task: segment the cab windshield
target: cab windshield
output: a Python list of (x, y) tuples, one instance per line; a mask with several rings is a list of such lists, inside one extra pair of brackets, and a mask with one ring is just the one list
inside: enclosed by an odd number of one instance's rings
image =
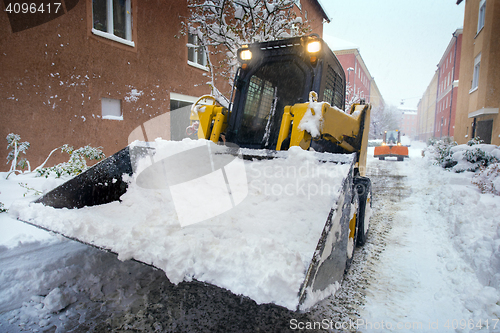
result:
[(398, 142), (398, 132), (396, 131), (387, 131), (386, 136), (386, 143), (389, 144), (397, 144)]
[(276, 143), (281, 119), (285, 106), (294, 104), (300, 102), (304, 93), (306, 77), (305, 73), (297, 64), (292, 61), (286, 62), (276, 62), (267, 64), (258, 69), (251, 77), (248, 83), (247, 93), (244, 107), (243, 116), (238, 133), (238, 142), (244, 144), (258, 145), (264, 148), (273, 147)]

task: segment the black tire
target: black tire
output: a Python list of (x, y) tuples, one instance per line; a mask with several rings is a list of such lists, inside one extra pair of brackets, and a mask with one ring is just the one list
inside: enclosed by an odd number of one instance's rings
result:
[[(346, 273), (351, 265), (356, 247), (357, 247), (358, 236), (359, 222), (359, 211), (360, 203), (359, 196), (356, 190), (354, 190), (351, 202), (351, 205), (356, 209), (353, 213), (353, 218), (355, 218), (354, 225), (354, 236), (352, 241), (352, 245), (348, 244), (351, 242), (351, 237), (348, 238), (348, 242), (346, 252), (346, 258), (347, 258), (345, 271)], [(351, 229), (349, 225), (349, 237), (351, 233)]]
[(356, 177), (354, 180), (355, 187), (357, 191), (359, 198), (358, 230), (357, 231), (357, 246), (363, 246), (366, 242), (367, 235), (369, 231), (369, 223), (370, 213), (367, 214), (367, 208), (371, 211), (372, 203), (372, 188), (370, 179), (366, 177)]
[(379, 157), (379, 160), (385, 160), (385, 157)]
[(404, 157), (397, 157), (397, 161), (404, 161)]

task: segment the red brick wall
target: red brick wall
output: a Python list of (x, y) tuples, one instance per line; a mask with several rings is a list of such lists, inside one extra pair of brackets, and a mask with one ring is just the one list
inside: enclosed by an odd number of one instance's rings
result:
[[(180, 35), (180, 17), (187, 15), (187, 3), (181, 0), (165, 2), (132, 0), (134, 48), (92, 34), (91, 0), (78, 2), (75, 8), (49, 22), (13, 34), (6, 12), (0, 12), (0, 111), (0, 145), (6, 146), (5, 136), (11, 132), (20, 134), (23, 141), (32, 143), (27, 156), (33, 167), (38, 166), (53, 148), (66, 144), (78, 147), (86, 145), (102, 146), (107, 156), (128, 145), (128, 135), (135, 128), (151, 118), (169, 111), (170, 92), (198, 96), (208, 92), (206, 72), (188, 65), (187, 58), (186, 37)], [(123, 116), (123, 121), (101, 119), (101, 97), (121, 99)], [(6, 170), (7, 149), (0, 149), (0, 170)], [(129, 99), (132, 89), (142, 92), (136, 101)]]
[(434, 133), (435, 137), (449, 136), (454, 137), (455, 117), (457, 105), (458, 86), (453, 87), (453, 82), (459, 79), (459, 73), (461, 53), (462, 34), (458, 34), (456, 41), (456, 49), (455, 46), (455, 40), (450, 46), (444, 54), (442, 59), (438, 65), (438, 92), (436, 104), (436, 119)]

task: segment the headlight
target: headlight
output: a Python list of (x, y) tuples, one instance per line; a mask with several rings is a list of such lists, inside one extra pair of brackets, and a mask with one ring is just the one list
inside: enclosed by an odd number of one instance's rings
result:
[(312, 41), (307, 44), (307, 51), (310, 53), (316, 53), (320, 51), (321, 49), (321, 45), (320, 41)]
[(252, 52), (248, 49), (244, 49), (240, 51), (239, 58), (243, 61), (250, 61), (252, 58)]

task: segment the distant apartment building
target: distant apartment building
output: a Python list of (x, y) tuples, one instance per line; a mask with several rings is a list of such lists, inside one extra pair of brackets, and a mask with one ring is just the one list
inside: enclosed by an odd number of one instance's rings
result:
[(420, 140), (425, 141), (432, 137), (436, 138), (447, 137), (454, 137), (455, 131), (455, 122), (457, 106), (461, 55), (463, 29), (460, 28), (455, 30), (449, 43), (439, 62), (435, 73), (430, 83), (419, 102), (417, 109), (417, 116), (416, 137)]
[(438, 86), (437, 89), (435, 118), (434, 137), (438, 138), (445, 137), (454, 137), (455, 120), (457, 105), (459, 78), (463, 29), (457, 29), (453, 34), (451, 39), (441, 59), (438, 64), (437, 72), (438, 76), (437, 81)]
[(437, 87), (438, 77), (438, 71), (437, 69), (429, 85), (425, 91), (421, 99), (418, 104), (417, 109), (417, 139), (424, 142), (433, 137), (434, 137), (434, 126), (436, 114)]
[[(478, 137), (486, 143), (500, 145), (500, 118), (499, 114), (500, 100), (500, 0), (465, 0), (465, 9), (460, 70), (460, 83), (458, 91), (457, 111), (454, 138), (459, 143), (464, 143), (474, 137)], [(460, 4), (463, 0), (458, 0), (456, 4)]]
[(417, 131), (417, 109), (403, 108), (398, 108), (401, 113), (399, 124), (399, 130), (401, 134), (408, 137), (412, 140), (416, 140), (418, 136)]

